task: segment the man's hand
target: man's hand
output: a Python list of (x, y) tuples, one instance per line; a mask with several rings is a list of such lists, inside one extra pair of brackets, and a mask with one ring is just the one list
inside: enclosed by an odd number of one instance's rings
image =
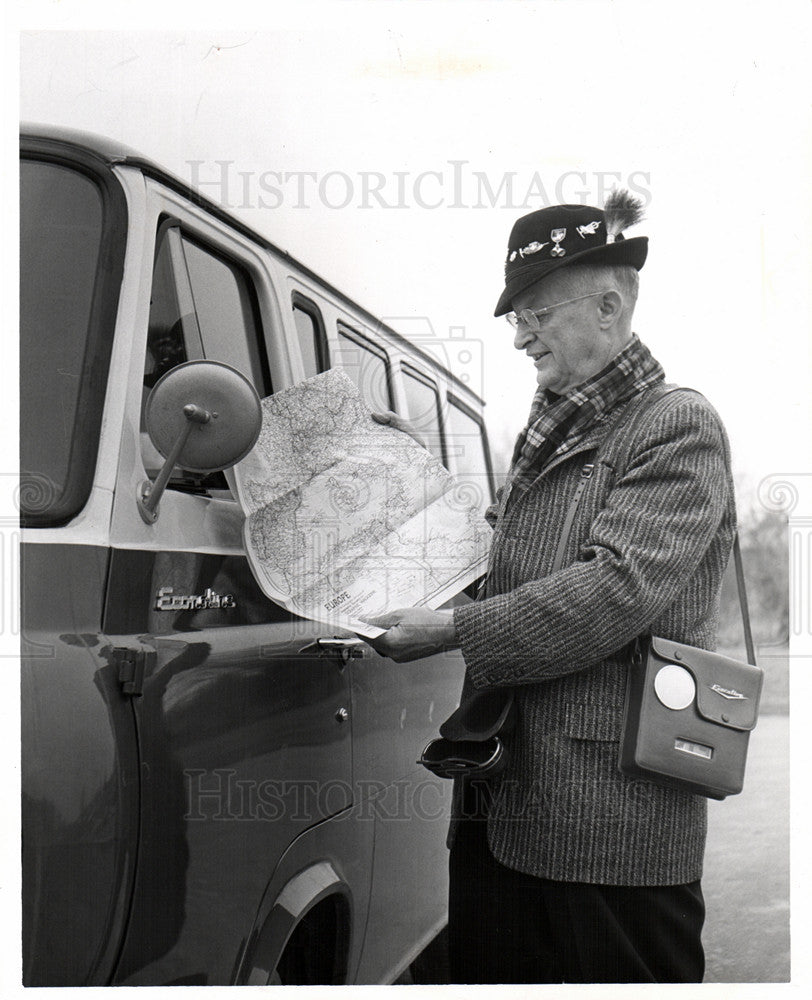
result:
[(380, 655), (389, 657), (399, 663), (428, 656), (445, 650), (458, 648), (452, 613), (435, 611), (424, 608), (399, 609), (381, 617), (368, 620), (371, 624), (388, 630), (374, 639), (362, 637)]
[(427, 442), (415, 429), (410, 421), (402, 417), (393, 411), (375, 412), (371, 413), (372, 418), (378, 423), (390, 426), (407, 434), (422, 447), (427, 448)]

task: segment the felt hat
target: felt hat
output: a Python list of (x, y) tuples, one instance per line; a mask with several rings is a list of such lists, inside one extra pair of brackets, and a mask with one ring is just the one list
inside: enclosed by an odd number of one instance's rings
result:
[(632, 266), (640, 270), (645, 262), (648, 246), (648, 237), (625, 238), (622, 232), (642, 219), (642, 202), (623, 189), (610, 194), (603, 209), (575, 204), (556, 205), (541, 209), (524, 216), (515, 223), (510, 235), (505, 266), (505, 286), (493, 314), (498, 317), (510, 311), (513, 297), (559, 268), (573, 264)]

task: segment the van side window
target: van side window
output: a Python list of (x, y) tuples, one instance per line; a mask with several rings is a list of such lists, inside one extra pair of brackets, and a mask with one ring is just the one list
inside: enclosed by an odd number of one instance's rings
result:
[[(271, 393), (271, 380), (259, 322), (255, 294), (249, 278), (242, 268), (187, 238), (175, 220), (165, 220), (158, 230), (151, 296), (141, 410), (141, 452), (146, 472), (152, 477), (162, 467), (163, 459), (152, 444), (146, 431), (144, 412), (150, 390), (164, 374), (185, 361), (205, 358), (224, 362), (239, 370), (250, 379), (261, 396)], [(221, 472), (207, 477), (175, 468), (168, 487), (202, 493), (207, 490), (228, 490), (225, 478)]]
[(19, 498), (22, 519), (27, 526), (62, 523), (80, 511), (90, 492), (95, 467), (113, 332), (123, 262), (124, 228), (120, 190), (111, 195), (110, 185), (64, 164), (25, 157), (20, 164), (20, 468), (22, 480)]
[(145, 390), (149, 390), (167, 372), (177, 365), (186, 361), (204, 357), (190, 290), (177, 281), (175, 275), (181, 260), (182, 250), (178, 231), (168, 228), (160, 232), (154, 267), (150, 307), (144, 381)]
[(404, 377), (404, 386), (407, 404), (408, 416), (418, 432), (425, 438), (428, 448), (434, 456), (447, 465), (444, 448), (440, 412), (440, 399), (435, 383), (429, 378), (408, 365), (404, 364), (402, 370)]
[(329, 354), (323, 320), (317, 305), (297, 292), (293, 292), (292, 300), (294, 320), (305, 370), (305, 377), (310, 377), (330, 369)]
[(338, 352), (335, 362), (355, 384), (370, 407), (376, 411), (390, 410), (394, 408), (388, 358), (385, 351), (355, 331), (339, 323), (338, 328)]
[(183, 246), (205, 358), (225, 362), (245, 374), (253, 383), (261, 398), (271, 393), (271, 383), (253, 290), (248, 278), (241, 268), (183, 236)]
[(482, 496), (482, 507), (486, 506), (493, 501), (493, 489), (492, 472), (484, 426), (473, 412), (452, 396), (448, 396), (448, 419), (449, 447), (458, 479), (471, 483)]

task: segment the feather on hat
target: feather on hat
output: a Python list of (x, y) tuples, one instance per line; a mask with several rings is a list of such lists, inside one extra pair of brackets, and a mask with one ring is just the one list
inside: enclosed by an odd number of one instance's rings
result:
[(615, 189), (609, 195), (604, 206), (604, 214), (607, 244), (613, 243), (627, 229), (642, 221), (644, 217), (644, 210), (642, 200), (633, 196), (626, 189)]

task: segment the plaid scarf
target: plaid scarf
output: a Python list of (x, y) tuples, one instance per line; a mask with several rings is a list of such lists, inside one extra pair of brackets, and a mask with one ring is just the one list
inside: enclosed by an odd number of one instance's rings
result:
[(535, 394), (527, 425), (518, 437), (513, 455), (509, 481), (513, 490), (526, 490), (548, 462), (573, 450), (593, 427), (616, 406), (642, 391), (664, 380), (664, 370), (634, 333), (632, 339), (603, 370), (561, 396), (540, 387)]

